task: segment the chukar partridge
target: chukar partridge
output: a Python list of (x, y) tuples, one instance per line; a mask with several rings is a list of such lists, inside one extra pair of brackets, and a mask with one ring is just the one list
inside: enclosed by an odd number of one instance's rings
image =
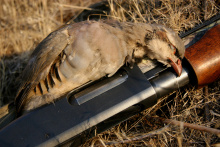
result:
[(134, 63), (145, 57), (156, 60), (167, 66), (172, 66), (179, 77), (182, 69), (181, 60), (184, 56), (185, 49), (182, 40), (172, 30), (164, 26), (151, 24), (138, 23), (120, 22), (108, 20), (104, 21), (85, 21), (64, 26), (48, 35), (36, 48), (31, 55), (28, 63), (22, 74), (22, 81), (15, 100), (17, 112), (28, 111), (52, 102), (69, 91), (89, 81), (94, 81), (105, 76), (112, 76), (121, 67), (126, 63), (131, 66)]

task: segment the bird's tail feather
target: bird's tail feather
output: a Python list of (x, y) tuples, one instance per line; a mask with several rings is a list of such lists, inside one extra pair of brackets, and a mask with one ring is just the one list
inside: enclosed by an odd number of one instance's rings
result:
[(0, 129), (1, 129), (7, 125), (15, 119), (16, 115), (16, 108), (13, 102), (10, 103), (0, 108)]

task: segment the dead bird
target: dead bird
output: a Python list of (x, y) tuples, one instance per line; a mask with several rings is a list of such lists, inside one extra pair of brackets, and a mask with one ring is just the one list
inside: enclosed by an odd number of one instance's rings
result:
[(48, 35), (36, 48), (31, 55), (28, 63), (21, 76), (22, 81), (15, 99), (16, 113), (22, 113), (39, 107), (46, 104), (53, 102), (61, 96), (75, 88), (89, 81), (94, 81), (106, 76), (110, 77), (116, 73), (124, 64), (131, 66), (135, 63), (139, 62), (142, 58), (147, 57), (162, 63), (167, 66), (172, 66), (179, 77), (182, 71), (181, 59), (184, 57), (185, 48), (181, 39), (170, 29), (162, 25), (139, 23), (121, 22), (110, 20), (101, 20), (99, 21), (85, 21), (66, 25)]

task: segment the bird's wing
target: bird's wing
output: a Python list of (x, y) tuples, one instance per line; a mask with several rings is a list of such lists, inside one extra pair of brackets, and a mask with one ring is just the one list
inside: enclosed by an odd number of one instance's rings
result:
[[(22, 81), (15, 102), (17, 107), (17, 111), (20, 111), (25, 104), (31, 97), (30, 92), (36, 88), (34, 87), (40, 87), (41, 81), (47, 79), (51, 72), (53, 72), (57, 65), (60, 71), (69, 81), (72, 80), (72, 83), (81, 83), (86, 82), (89, 80), (96, 80), (106, 75), (112, 76), (124, 63), (125, 59), (128, 54), (126, 43), (124, 41), (124, 36), (120, 28), (114, 28), (114, 27), (102, 22), (90, 21), (82, 22), (65, 26), (58, 30), (53, 32), (42, 41), (33, 52), (27, 65), (23, 72)], [(78, 74), (81, 78), (76, 78)]]
[(26, 100), (29, 93), (32, 89), (36, 87), (37, 84), (47, 76), (53, 64), (60, 58), (59, 56), (62, 52), (74, 39), (75, 32), (80, 25), (83, 25), (81, 24), (74, 24), (70, 27), (74, 28), (75, 26), (75, 29), (71, 29), (71, 33), (69, 33), (68, 29), (70, 26), (65, 26), (60, 29), (53, 32), (46, 37), (36, 48), (31, 55), (28, 63), (21, 76), (22, 81), (21, 82), (17, 95), (15, 99), (15, 103), (17, 106), (18, 111)]

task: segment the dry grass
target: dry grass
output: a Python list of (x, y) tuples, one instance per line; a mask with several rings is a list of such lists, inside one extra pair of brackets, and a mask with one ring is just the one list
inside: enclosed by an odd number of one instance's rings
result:
[[(105, 132), (86, 142), (83, 146), (104, 146), (108, 143), (111, 146), (209, 146), (220, 142), (220, 140), (217, 136), (210, 133), (205, 133), (200, 131), (174, 126), (167, 126), (157, 118), (159, 117), (168, 118), (215, 128), (220, 128), (220, 80), (203, 89), (197, 90), (189, 86), (181, 89), (160, 100), (156, 105), (135, 116), (127, 121)], [(48, 35), (52, 31), (59, 27), (71, 18), (75, 18), (85, 9), (89, 9), (87, 6), (101, 0), (77, 0), (73, 1), (67, 0), (58, 0), (54, 1), (50, 0), (29, 1), (15, 0), (2, 0), (0, 7), (0, 73), (1, 77), (0, 82), (0, 106), (13, 99), (18, 85), (18, 76), (27, 62), (27, 59), (30, 53), (42, 39)], [(109, 18), (121, 21), (143, 22), (158, 23), (168, 26), (178, 32), (187, 30), (209, 18), (219, 13), (219, 2), (212, 0), (202, 0), (198, 1), (188, 0), (150, 0), (146, 1), (142, 0), (108, 0), (110, 9)], [(127, 143), (118, 143), (126, 139), (132, 139)], [(159, 130), (149, 136), (149, 131)]]

